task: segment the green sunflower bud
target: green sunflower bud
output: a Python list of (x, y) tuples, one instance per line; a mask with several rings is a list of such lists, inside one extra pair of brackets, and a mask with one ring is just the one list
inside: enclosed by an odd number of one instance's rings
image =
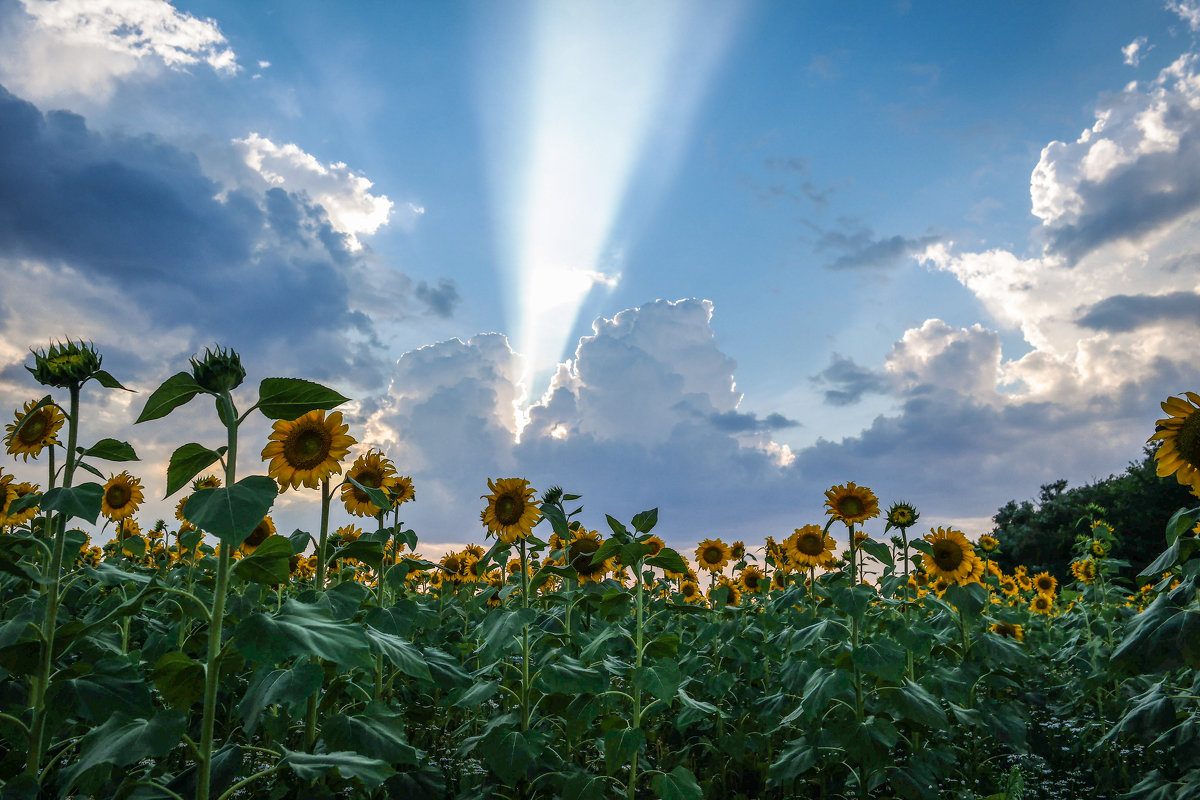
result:
[(75, 342), (69, 340), (65, 343), (57, 343), (43, 351), (31, 350), (34, 357), (34, 366), (25, 368), (43, 385), (59, 388), (81, 385), (96, 374), (100, 369), (102, 358), (91, 343)]
[(246, 376), (246, 371), (241, 363), (240, 357), (234, 350), (217, 347), (215, 351), (206, 348), (203, 359), (190, 358), (194, 380), (205, 390), (216, 393), (231, 391), (239, 386)]

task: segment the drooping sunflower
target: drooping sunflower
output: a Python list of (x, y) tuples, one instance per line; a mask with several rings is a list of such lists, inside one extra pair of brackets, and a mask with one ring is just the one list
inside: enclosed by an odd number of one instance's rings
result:
[(889, 508), (886, 515), (887, 522), (885, 530), (889, 530), (893, 528), (900, 528), (905, 529), (912, 526), (917, 521), (920, 516), (912, 504), (905, 502), (895, 502)]
[[(14, 514), (8, 514), (7, 510), (10, 503), (0, 503), (4, 510), (0, 514), (0, 527), (18, 527), (30, 521), (37, 515), (38, 509), (37, 504)], [(31, 494), (37, 494), (40, 490), (39, 486), (28, 482), (13, 484), (12, 488), (15, 493), (12, 500), (16, 500)]]
[(566, 558), (567, 565), (574, 570), (580, 583), (601, 582), (615, 567), (615, 559), (611, 558), (593, 564), (595, 555), (603, 543), (603, 539), (597, 532), (583, 529), (578, 531), (567, 547)]
[(114, 521), (119, 521), (135, 513), (144, 499), (140, 480), (130, 475), (126, 470), (118, 475), (112, 475), (105, 484), (101, 510), (105, 517)]
[(1033, 586), (1038, 594), (1050, 596), (1052, 597), (1055, 593), (1057, 588), (1058, 582), (1056, 578), (1047, 572), (1043, 572), (1036, 575), (1033, 579)]
[(969, 580), (975, 567), (975, 561), (973, 548), (962, 532), (953, 528), (936, 527), (923, 537), (931, 546), (932, 553), (922, 554), (924, 568), (932, 576), (945, 578), (949, 581), (958, 582)]
[(833, 538), (819, 526), (811, 524), (796, 529), (784, 543), (788, 560), (791, 565), (801, 568), (827, 565), (834, 557), (836, 543)]
[(729, 562), (732, 556), (731, 550), (720, 538), (715, 539), (704, 539), (698, 546), (696, 552), (696, 558), (699, 568), (714, 573), (720, 572)]
[(987, 553), (993, 553), (999, 545), (999, 541), (994, 537), (989, 534), (984, 534), (979, 538), (978, 543), (980, 549)]
[(481, 497), (489, 502), (482, 514), (483, 523), (491, 534), (495, 534), (500, 541), (511, 544), (531, 535), (532, 528), (540, 520), (540, 512), (535, 502), (536, 493), (527, 480), (522, 478), (488, 479), (489, 494)]
[(763, 592), (768, 588), (769, 582), (762, 570), (755, 565), (748, 565), (741, 573), (739, 577), (738, 582), (743, 591), (752, 594), (757, 594)]
[(279, 482), (282, 491), (302, 486), (316, 488), (332, 474), (341, 472), (340, 462), (357, 441), (347, 434), (348, 425), (344, 424), (341, 412), (332, 412), (327, 416), (323, 409), (311, 411), (292, 421), (278, 420), (274, 422), (268, 443), (260, 453), (264, 461), (269, 460), (268, 475)]
[[(347, 478), (351, 478), (366, 487), (388, 491), (395, 485), (397, 478), (393, 464), (383, 453), (374, 449), (370, 449), (356, 459), (346, 473)], [(367, 493), (347, 481), (343, 486), (341, 492), (341, 499), (348, 513), (357, 516), (375, 516), (385, 510), (372, 503)]]
[(1162, 441), (1161, 445), (1155, 453), (1158, 477), (1165, 477), (1174, 474), (1178, 482), (1190, 486), (1194, 494), (1200, 497), (1200, 412), (1200, 395), (1190, 391), (1183, 394), (1186, 399), (1172, 396), (1161, 403), (1162, 410), (1171, 416), (1156, 421), (1156, 432), (1148, 441)]
[(827, 509), (826, 513), (848, 525), (859, 523), (878, 516), (880, 510), (877, 498), (869, 488), (857, 486), (853, 481), (843, 485), (836, 485), (825, 492)]
[(26, 461), (31, 457), (36, 459), (44, 448), (57, 443), (57, 433), (64, 423), (66, 417), (57, 406), (52, 404), (45, 405), (33, 411), (38, 401), (31, 400), (26, 402), (22, 410), (18, 411), (13, 422), (6, 426), (7, 452), (15, 457), (19, 455)]
[(1052, 612), (1054, 607), (1054, 601), (1052, 596), (1038, 593), (1030, 602), (1030, 610), (1035, 613), (1049, 616)]
[(1014, 639), (1019, 642), (1024, 641), (1024, 634), (1023, 625), (1004, 622), (995, 622), (990, 627), (991, 632), (995, 633), (1002, 636)]

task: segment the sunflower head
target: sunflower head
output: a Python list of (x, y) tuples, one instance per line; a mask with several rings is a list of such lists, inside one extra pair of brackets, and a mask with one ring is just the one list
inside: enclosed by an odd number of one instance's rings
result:
[(133, 514), (144, 500), (144, 496), (141, 487), (141, 481), (131, 475), (126, 470), (118, 475), (112, 475), (105, 484), (101, 510), (105, 517), (114, 521), (119, 521)]
[(613, 571), (616, 565), (615, 559), (611, 558), (593, 564), (595, 555), (603, 543), (602, 537), (596, 531), (580, 530), (567, 547), (566, 558), (566, 563), (575, 571), (580, 583), (597, 582), (603, 581), (606, 575)]
[(11, 475), (7, 475), (0, 471), (0, 526), (5, 526), (9, 524), (7, 520), (7, 514), (10, 504), (17, 498), (16, 489), (14, 483), (15, 478)]
[(789, 565), (802, 569), (806, 569), (815, 566), (826, 566), (833, 560), (835, 543), (832, 537), (819, 526), (811, 524), (794, 530), (794, 533), (785, 540), (784, 545)]
[(531, 535), (533, 526), (540, 520), (540, 512), (534, 500), (536, 493), (527, 480), (522, 478), (509, 478), (507, 479), (488, 480), (490, 494), (481, 497), (489, 502), (481, 515), (483, 523), (491, 534), (495, 534), (501, 541), (510, 544)]
[(825, 492), (826, 498), (827, 513), (848, 525), (859, 523), (879, 515), (878, 499), (869, 488), (857, 486), (853, 481), (843, 485), (836, 485)]
[(1089, 550), (1094, 557), (1101, 558), (1107, 554), (1108, 550), (1108, 546), (1103, 540), (1096, 539), (1091, 542)]
[(889, 508), (886, 515), (886, 524), (885, 531), (894, 528), (906, 529), (915, 524), (919, 517), (919, 514), (911, 503), (903, 502), (895, 502)]
[[(742, 593), (738, 585), (734, 582), (726, 579), (723, 579), (708, 591), (708, 598), (710, 602), (714, 607), (718, 607), (722, 605), (727, 607), (740, 605)], [(722, 597), (722, 590), (725, 590), (723, 598)]]
[(744, 541), (735, 541), (730, 545), (731, 559), (735, 562), (739, 562), (745, 559), (746, 553), (746, 547)]
[(684, 581), (681, 585), (679, 591), (686, 603), (697, 603), (701, 601), (702, 597), (700, 588), (697, 583), (690, 581)]
[(772, 589), (781, 590), (786, 590), (790, 584), (790, 578), (787, 572), (782, 569), (776, 569), (772, 574), (770, 584)]
[(25, 367), (42, 385), (60, 388), (80, 386), (100, 370), (102, 358), (91, 343), (73, 342), (68, 339), (66, 343), (59, 342), (52, 345), (45, 350), (31, 350), (34, 357), (34, 367)]
[(713, 573), (717, 573), (724, 569), (732, 557), (731, 550), (720, 538), (703, 540), (696, 549), (696, 559), (700, 568)]
[(1073, 575), (1080, 582), (1086, 584), (1091, 584), (1096, 578), (1097, 573), (1095, 561), (1089, 558), (1072, 562), (1070, 568)]
[(1024, 641), (1024, 632), (1023, 625), (1004, 622), (995, 622), (990, 627), (991, 632), (995, 633), (1001, 636), (1014, 639), (1019, 642)]
[(978, 543), (980, 549), (989, 554), (995, 552), (999, 545), (999, 540), (989, 534), (984, 534), (979, 538)]
[(230, 391), (240, 386), (246, 375), (246, 371), (241, 362), (240, 356), (235, 350), (218, 347), (214, 350), (207, 348), (203, 357), (190, 359), (193, 377), (200, 386), (207, 391), (219, 394)]
[(7, 452), (14, 457), (20, 455), (25, 462), (30, 458), (37, 458), (45, 447), (59, 443), (56, 435), (64, 423), (65, 417), (57, 405), (49, 404), (38, 406), (38, 401), (32, 400), (26, 402), (22, 410), (16, 412), (14, 421), (5, 427), (7, 443)]
[[(37, 494), (40, 490), (38, 485), (26, 482), (11, 484), (13, 494), (12, 499), (6, 502), (4, 497), (6, 490), (3, 485), (0, 486), (0, 528), (6, 527), (15, 528), (28, 523), (36, 517), (39, 507), (35, 505), (12, 514), (7, 513), (11, 505), (11, 502), (31, 494)], [(0, 483), (5, 485), (5, 477), (11, 482), (12, 476), (0, 476)]]
[(1051, 596), (1044, 594), (1036, 594), (1030, 602), (1030, 610), (1034, 613), (1050, 616), (1054, 607), (1054, 602)]
[(275, 420), (268, 442), (260, 454), (264, 461), (269, 461), (268, 474), (280, 484), (282, 490), (301, 487), (315, 488), (332, 474), (341, 472), (340, 462), (357, 441), (347, 434), (348, 425), (344, 424), (340, 411), (327, 414), (324, 410), (313, 410), (292, 421)]
[(412, 478), (408, 476), (397, 476), (396, 481), (389, 491), (389, 496), (392, 501), (392, 507), (395, 508), (404, 503), (415, 500), (415, 490)]
[(652, 557), (656, 556), (662, 551), (665, 546), (664, 541), (659, 537), (655, 535), (651, 535), (640, 542), (650, 548), (647, 557)]
[(755, 594), (761, 593), (767, 589), (769, 582), (762, 570), (755, 565), (749, 565), (742, 572), (739, 578), (738, 582), (742, 590), (748, 593)]
[(1039, 594), (1051, 596), (1055, 594), (1058, 583), (1056, 578), (1048, 572), (1043, 572), (1038, 574), (1032, 579), (1033, 587)]
[(961, 531), (951, 528), (936, 527), (923, 538), (931, 545), (931, 552), (921, 554), (925, 569), (931, 576), (942, 578), (955, 582), (970, 580), (976, 568), (976, 559), (972, 546)]
[(1185, 392), (1183, 397), (1170, 397), (1160, 405), (1169, 416), (1156, 422), (1156, 432), (1148, 441), (1162, 441), (1155, 454), (1158, 477), (1165, 477), (1174, 474), (1179, 483), (1190, 486), (1194, 494), (1200, 497), (1200, 412), (1200, 396), (1194, 392)]
[[(395, 485), (397, 479), (394, 466), (380, 451), (372, 449), (358, 457), (347, 471), (346, 475), (365, 487), (387, 491)], [(366, 492), (346, 481), (341, 490), (341, 498), (348, 513), (357, 516), (376, 516), (385, 510), (374, 504)]]

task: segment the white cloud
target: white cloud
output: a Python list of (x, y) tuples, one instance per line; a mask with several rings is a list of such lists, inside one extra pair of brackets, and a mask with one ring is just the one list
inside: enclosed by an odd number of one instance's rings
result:
[(1194, 32), (1200, 31), (1200, 3), (1195, 2), (1195, 0), (1169, 0), (1166, 4), (1166, 8), (1176, 14), (1188, 24), (1190, 30)]
[(1142, 57), (1146, 53), (1147, 37), (1142, 36), (1137, 38), (1121, 49), (1124, 59), (1124, 63), (1134, 67), (1138, 66)]
[(179, 70), (202, 64), (221, 74), (234, 74), (239, 68), (236, 57), (216, 22), (179, 11), (164, 0), (110, 0), (102, 4), (83, 0), (21, 0), (22, 10), (12, 9), (0, 53), (0, 81), (29, 97), (41, 100), (73, 95), (103, 100), (110, 96), (118, 82), (138, 72), (166, 68)]
[[(245, 163), (269, 185), (282, 187), (290, 192), (303, 193), (325, 209), (335, 230), (348, 235), (352, 249), (361, 249), (357, 234), (371, 234), (389, 222), (395, 205), (386, 195), (375, 195), (370, 192), (373, 182), (348, 168), (344, 162), (323, 163), (293, 143), (279, 145), (253, 131), (247, 138), (232, 141), (243, 157)], [(408, 230), (425, 210), (408, 202), (396, 217), (399, 224)]]

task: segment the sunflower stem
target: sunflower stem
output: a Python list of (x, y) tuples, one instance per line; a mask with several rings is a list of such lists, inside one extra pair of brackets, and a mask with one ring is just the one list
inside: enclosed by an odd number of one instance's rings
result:
[[(635, 675), (640, 675), (643, 664), (644, 644), (644, 598), (642, 576), (642, 558), (635, 562), (636, 601), (635, 638)], [(633, 712), (631, 730), (640, 730), (642, 710), (642, 691), (639, 683), (635, 682), (633, 688)], [(627, 797), (631, 800), (635, 799), (638, 764), (638, 752), (636, 747), (631, 757), (630, 774), (627, 790)]]
[[(42, 641), (38, 671), (31, 681), (31, 706), (33, 710), (26, 773), (36, 777), (40, 774), (46, 720), (45, 695), (51, 672), (57, 617), (60, 601), (60, 586), (67, 520), (66, 514), (60, 513), (52, 518), (47, 517), (47, 524), (54, 527), (54, 543), (48, 573), (42, 576), (48, 580), (42, 591), (45, 602), (45, 613), (42, 625)], [(72, 383), (69, 387), (68, 439), (63, 484), (67, 488), (71, 487), (76, 463), (75, 457), (78, 435), (80, 384)]]
[(319, 591), (324, 591), (327, 565), (326, 560), (326, 548), (328, 536), (329, 516), (331, 497), (328, 477), (324, 477), (322, 481), (321, 513), (319, 535), (317, 550), (317, 562), (314, 580), (315, 588)]
[[(376, 659), (374, 700), (382, 701), (383, 687), (384, 658), (381, 650)], [(386, 553), (382, 553), (379, 567), (376, 577), (376, 594), (377, 604), (381, 610), (384, 606), (384, 584), (383, 575)], [(378, 531), (383, 531), (383, 520), (386, 512), (381, 510), (377, 517)]]

